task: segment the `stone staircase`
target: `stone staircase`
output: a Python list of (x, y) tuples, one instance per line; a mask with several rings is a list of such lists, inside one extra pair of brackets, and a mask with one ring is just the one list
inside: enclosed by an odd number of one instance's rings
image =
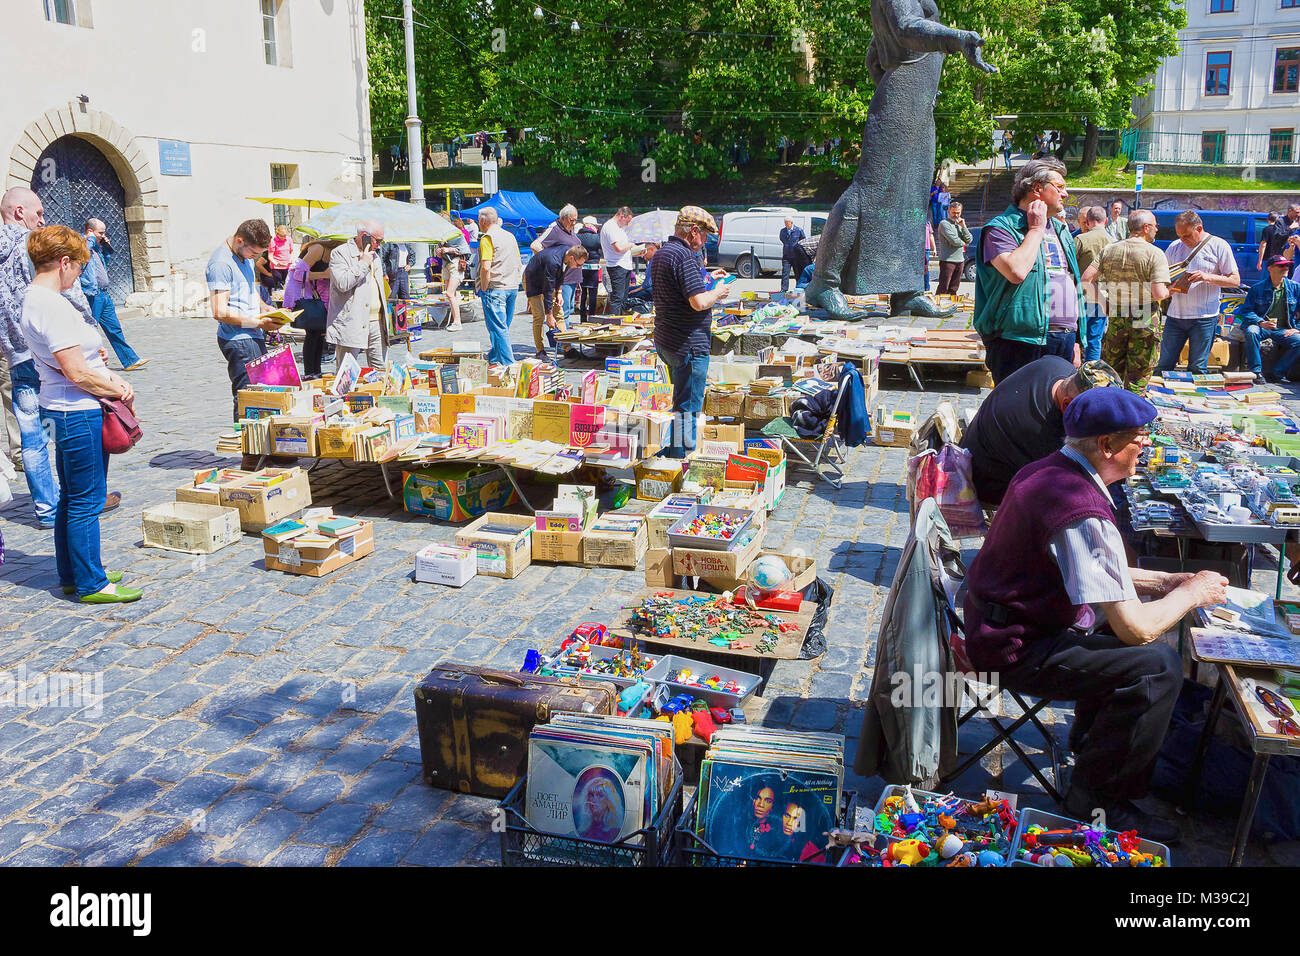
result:
[(956, 171), (950, 183), (950, 192), (954, 199), (963, 203), (963, 216), (971, 228), (982, 225), (999, 214), (1010, 204), (1013, 173), (1006, 170), (1004, 166), (1000, 165), (991, 171), (987, 166), (981, 169), (962, 168)]

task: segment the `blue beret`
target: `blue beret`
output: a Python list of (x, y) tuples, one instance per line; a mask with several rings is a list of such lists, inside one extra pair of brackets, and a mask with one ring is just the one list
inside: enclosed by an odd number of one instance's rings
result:
[(1092, 388), (1073, 399), (1067, 407), (1063, 417), (1066, 437), (1093, 437), (1141, 427), (1155, 419), (1158, 413), (1156, 407), (1145, 399), (1122, 388), (1112, 387)]

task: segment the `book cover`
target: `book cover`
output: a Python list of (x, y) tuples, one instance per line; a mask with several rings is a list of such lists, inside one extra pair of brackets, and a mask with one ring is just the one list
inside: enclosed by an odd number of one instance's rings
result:
[(672, 401), (673, 387), (668, 384), (656, 382), (639, 382), (637, 386), (637, 396), (636, 407), (644, 410), (663, 411), (670, 411), (672, 407)]
[(571, 407), (569, 403), (539, 400), (533, 403), (533, 429), (531, 437), (536, 440), (556, 442), (562, 445), (568, 445), (571, 437), (570, 414)]
[(461, 394), (454, 393), (441, 395), (440, 414), (440, 427), (436, 430), (442, 434), (452, 435), (460, 414), (473, 413), (476, 408), (476, 396), (469, 394)]
[(834, 827), (841, 784), (836, 774), (778, 766), (780, 754), (772, 765), (707, 758), (702, 764), (696, 822), (698, 834), (722, 856), (796, 861), (803, 858), (810, 844), (815, 850), (825, 845), (825, 834)]
[(458, 367), (450, 365), (445, 365), (440, 367), (439, 372), (439, 388), (441, 393), (445, 395), (454, 395), (459, 393)]
[(415, 420), (415, 428), (418, 433), (436, 433), (441, 429), (440, 408), (440, 396), (436, 395), (429, 396), (412, 396), (411, 400), (412, 410)]
[(570, 406), (570, 435), (568, 439), (569, 444), (581, 448), (585, 448), (593, 444), (596, 433), (600, 431), (604, 424), (605, 416), (605, 407), (592, 404), (579, 404)]
[(459, 362), (458, 371), (459, 377), (466, 379), (473, 385), (487, 385), (489, 381), (489, 364), (485, 359), (461, 358)]
[(636, 391), (628, 388), (619, 388), (610, 395), (607, 403), (609, 407), (624, 411), (632, 411), (636, 406), (638, 396)]
[(594, 369), (585, 373), (582, 378), (580, 401), (586, 405), (594, 405), (597, 401), (597, 383), (600, 377), (600, 372)]
[(506, 416), (506, 439), (516, 441), (532, 438), (534, 417), (533, 412), (533, 401), (525, 399), (508, 399), (509, 404)]

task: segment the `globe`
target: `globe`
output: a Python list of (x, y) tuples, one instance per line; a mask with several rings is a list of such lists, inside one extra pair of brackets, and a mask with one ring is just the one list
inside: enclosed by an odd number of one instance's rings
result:
[(784, 561), (776, 555), (765, 555), (758, 558), (749, 568), (746, 579), (745, 600), (752, 607), (783, 590), (789, 589), (792, 577), (792, 573)]

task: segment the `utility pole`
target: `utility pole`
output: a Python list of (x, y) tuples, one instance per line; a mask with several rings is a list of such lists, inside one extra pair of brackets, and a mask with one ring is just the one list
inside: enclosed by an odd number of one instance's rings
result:
[[(417, 113), (417, 104), (412, 0), (403, 0), (403, 18), (407, 81), (408, 115), (405, 121), (407, 136), (408, 168), (410, 179), (410, 202), (424, 209), (423, 168), (421, 123)], [(429, 254), (427, 244), (418, 242), (414, 247), (413, 273), (419, 275)]]

